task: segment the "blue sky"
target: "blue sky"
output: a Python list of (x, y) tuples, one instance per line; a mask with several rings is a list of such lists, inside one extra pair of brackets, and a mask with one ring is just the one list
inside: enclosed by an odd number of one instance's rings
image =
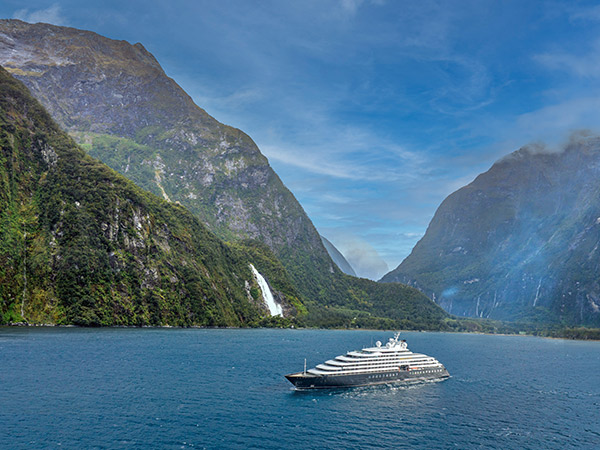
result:
[(559, 147), (575, 129), (597, 129), (600, 122), (600, 7), (593, 2), (515, 1), (433, 1), (351, 0), (259, 1), (237, 0), (203, 1), (20, 1), (2, 0), (0, 16), (55, 23), (94, 31), (111, 38), (141, 43), (155, 55), (165, 70), (205, 109), (218, 120), (248, 132), (305, 209), (320, 232), (349, 257), (360, 275), (376, 278), (397, 266), (422, 236), (437, 207), (447, 195), (466, 184), (502, 156), (530, 142), (543, 141), (551, 148)]

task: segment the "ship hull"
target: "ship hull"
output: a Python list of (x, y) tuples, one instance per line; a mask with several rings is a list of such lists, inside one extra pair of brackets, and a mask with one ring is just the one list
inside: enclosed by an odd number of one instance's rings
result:
[(448, 372), (445, 368), (435, 371), (422, 370), (398, 371), (392, 371), (376, 373), (363, 373), (343, 375), (313, 375), (309, 373), (300, 372), (286, 375), (286, 379), (292, 383), (296, 388), (301, 390), (310, 389), (327, 389), (344, 388), (384, 384), (397, 383), (414, 383), (428, 381), (440, 381), (450, 377)]

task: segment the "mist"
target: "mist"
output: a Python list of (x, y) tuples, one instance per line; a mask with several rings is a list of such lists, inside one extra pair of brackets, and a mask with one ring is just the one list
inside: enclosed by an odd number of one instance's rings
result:
[(352, 267), (358, 277), (367, 278), (373, 280), (378, 280), (389, 271), (389, 266), (381, 257), (374, 247), (367, 242), (355, 236), (345, 235), (340, 236), (336, 236), (335, 239), (330, 239)]

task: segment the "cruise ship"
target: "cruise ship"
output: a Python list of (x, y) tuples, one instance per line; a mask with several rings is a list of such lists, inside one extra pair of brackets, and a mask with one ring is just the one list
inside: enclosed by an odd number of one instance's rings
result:
[(422, 354), (412, 352), (408, 349), (406, 341), (399, 339), (399, 332), (384, 345), (378, 340), (375, 347), (364, 348), (360, 351), (351, 351), (306, 371), (306, 360), (304, 371), (284, 376), (298, 389), (340, 388), (381, 384), (415, 382), (446, 379), (450, 376), (444, 365), (432, 357)]

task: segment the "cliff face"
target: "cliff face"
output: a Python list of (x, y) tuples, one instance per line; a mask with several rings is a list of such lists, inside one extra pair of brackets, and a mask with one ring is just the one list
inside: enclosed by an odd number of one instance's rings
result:
[(381, 281), (400, 281), (416, 286), (453, 314), (504, 319), (520, 319), (590, 325), (600, 325), (600, 252), (600, 137), (584, 137), (572, 141), (561, 153), (548, 153), (535, 148), (524, 148), (500, 160), (488, 171), (444, 200), (431, 222), (425, 235), (399, 267), (385, 276)]
[(179, 202), (201, 219), (217, 235), (226, 240), (256, 239), (267, 244), (281, 259), (291, 273), (304, 273), (318, 279), (331, 270), (333, 266), (313, 225), (291, 193), (281, 182), (251, 139), (240, 130), (221, 124), (193, 103), (191, 99), (173, 80), (166, 76), (156, 59), (140, 45), (108, 39), (91, 32), (43, 24), (33, 25), (13, 20), (1, 20), (0, 25), (0, 63), (13, 75), (24, 83), (58, 123), (72, 135), (88, 152), (144, 188), (172, 202)]
[(249, 267), (250, 262), (265, 268), (263, 252), (256, 250), (252, 259), (248, 248), (229, 248), (180, 205), (170, 204), (143, 190), (111, 169), (88, 156), (55, 123), (21, 83), (0, 68), (0, 323), (15, 321), (92, 325), (244, 325), (266, 314)]

